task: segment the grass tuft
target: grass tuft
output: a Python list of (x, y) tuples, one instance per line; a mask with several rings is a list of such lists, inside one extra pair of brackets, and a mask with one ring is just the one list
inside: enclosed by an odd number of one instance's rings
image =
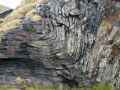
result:
[[(88, 87), (83, 87), (83, 88), (69, 88), (69, 87), (63, 87), (61, 88), (60, 87), (56, 85), (56, 86), (43, 86), (43, 85), (32, 85), (32, 86), (26, 86), (24, 89), (24, 90), (117, 90), (117, 89), (114, 88), (114, 87), (112, 87), (110, 84), (98, 84), (93, 86), (93, 87), (89, 88)], [(0, 90), (18, 90), (18, 88), (16, 86), (0, 86)], [(22, 90), (22, 89), (19, 89)], [(120, 90), (118, 89), (118, 90)]]

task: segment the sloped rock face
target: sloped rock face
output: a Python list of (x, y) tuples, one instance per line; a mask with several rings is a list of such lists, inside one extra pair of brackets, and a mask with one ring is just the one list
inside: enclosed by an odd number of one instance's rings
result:
[[(119, 33), (119, 25), (113, 25), (115, 30), (111, 30), (111, 32), (107, 33), (104, 32), (104, 28), (98, 27), (101, 23), (102, 18), (109, 13), (111, 6), (110, 2), (103, 0), (51, 0), (46, 4), (38, 4), (36, 8), (39, 15), (42, 16), (42, 20), (37, 22), (32, 21), (27, 17), (24, 18), (22, 23), (20, 27), (5, 34), (4, 38), (1, 41), (0, 49), (0, 53), (1, 57), (6, 58), (4, 57), (11, 58), (21, 58), (25, 60), (32, 60), (37, 63), (41, 63), (45, 67), (43, 71), (47, 72), (48, 77), (50, 78), (50, 82), (60, 82), (70, 85), (78, 86), (78, 84), (83, 84), (87, 85), (97, 82), (95, 81), (102, 82), (106, 82), (111, 81), (115, 86), (119, 87), (119, 46), (119, 39), (117, 42), (117, 38), (119, 38), (119, 35), (115, 35)], [(42, 73), (41, 68), (38, 64), (37, 69), (32, 68), (30, 69), (34, 71), (31, 76), (35, 73), (41, 72), (41, 73), (37, 74), (38, 76)], [(43, 78), (37, 77), (41, 80)], [(113, 40), (114, 36), (116, 38)], [(41, 81), (44, 82), (44, 80)]]
[(5, 17), (13, 11), (12, 9), (8, 9), (4, 11), (1, 11), (0, 14), (0, 18), (4, 18)]

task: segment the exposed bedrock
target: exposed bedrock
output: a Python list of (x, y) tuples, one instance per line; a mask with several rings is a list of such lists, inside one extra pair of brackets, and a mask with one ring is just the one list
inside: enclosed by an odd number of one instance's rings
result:
[[(103, 28), (99, 27), (104, 16), (110, 14), (109, 9), (113, 6), (111, 6), (109, 1), (105, 0), (48, 0), (50, 1), (46, 4), (41, 4), (36, 6), (37, 13), (41, 16), (42, 16), (42, 20), (37, 22), (32, 21), (29, 17), (22, 18), (23, 20), (22, 25), (18, 28), (16, 30), (12, 30), (5, 34), (2, 40), (0, 47), (0, 56), (4, 58), (6, 57), (9, 58), (21, 58), (26, 59), (26, 58), (34, 61), (38, 63), (42, 63), (45, 67), (45, 69), (43, 70), (53, 77), (55, 77), (54, 79), (50, 78), (55, 82), (59, 82), (60, 81), (63, 83), (70, 85), (78, 86), (78, 84), (82, 84), (89, 85), (98, 82), (107, 82), (111, 81), (115, 86), (119, 87), (119, 46), (118, 48), (116, 44), (104, 44), (104, 42), (107, 43), (106, 39), (107, 37), (108, 41), (112, 41), (116, 43), (119, 43), (119, 41), (111, 40), (114, 36), (114, 34), (119, 37), (118, 32), (119, 34), (119, 30), (116, 30), (116, 32), (116, 33), (111, 31), (111, 35), (106, 35), (108, 34), (104, 32)], [(47, 69), (51, 70), (50, 73), (47, 71), (45, 71)], [(113, 25), (116, 29), (116, 25), (114, 23)], [(38, 66), (38, 69), (44, 68)], [(112, 49), (116, 49), (113, 52)], [(31, 74), (31, 75), (35, 73), (35, 72)], [(118, 26), (117, 29), (119, 28)], [(110, 54), (112, 53), (113, 55)], [(70, 82), (72, 83), (67, 83)]]

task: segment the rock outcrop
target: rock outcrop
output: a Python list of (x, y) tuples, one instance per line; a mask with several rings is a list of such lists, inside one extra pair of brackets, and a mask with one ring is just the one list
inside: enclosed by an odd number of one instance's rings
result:
[(13, 11), (12, 9), (7, 9), (9, 10), (6, 10), (0, 13), (0, 18), (4, 18), (5, 17)]
[[(18, 58), (21, 60), (26, 60), (29, 65), (32, 61), (35, 65), (40, 64), (36, 67), (29, 68), (31, 71), (28, 73), (32, 76), (34, 76), (36, 72), (38, 77), (43, 82), (45, 81), (40, 77), (43, 73), (45, 77), (46, 75), (45, 79), (52, 83), (55, 82), (61, 82), (71, 86), (72, 85), (76, 86), (81, 85), (89, 85), (98, 82), (102, 82), (106, 83), (107, 82), (111, 83), (115, 86), (120, 87), (119, 80), (119, 52), (120, 54), (119, 45), (119, 31), (120, 27), (119, 22), (119, 8), (117, 5), (116, 1), (98, 0), (49, 0), (48, 3), (38, 4), (36, 5), (36, 9), (35, 14), (39, 15), (40, 19), (35, 21), (29, 16), (25, 15), (24, 17), (20, 18), (21, 24), (14, 29), (13, 28), (5, 32), (1, 33), (0, 55), (1, 59)], [(112, 16), (109, 18), (108, 16)]]
[(0, 5), (0, 19), (4, 18), (5, 17), (12, 12), (12, 9), (9, 8), (2, 5)]

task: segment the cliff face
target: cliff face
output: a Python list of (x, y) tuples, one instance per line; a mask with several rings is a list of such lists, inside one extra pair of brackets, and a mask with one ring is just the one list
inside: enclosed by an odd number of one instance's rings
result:
[[(76, 83), (88, 85), (93, 83), (100, 82), (110, 82), (115, 86), (119, 87), (119, 49), (119, 18), (113, 19), (110, 22), (111, 17), (117, 17), (112, 15), (109, 19), (104, 16), (108, 16), (110, 12), (109, 10), (114, 7), (113, 13), (117, 11), (114, 3), (112, 7), (112, 3), (105, 0), (50, 0), (45, 4), (37, 4), (35, 13), (39, 15), (42, 18), (37, 21), (32, 20), (30, 16), (27, 16), (20, 18), (21, 22), (20, 26), (15, 29), (11, 29), (1, 33), (2, 35), (0, 47), (0, 53), (1, 57), (5, 59), (14, 58), (19, 58), (23, 60), (31, 60), (35, 63), (41, 63), (45, 68), (42, 69), (44, 73), (41, 71), (41, 67), (37, 66), (37, 68), (32, 66), (33, 73), (29, 73), (32, 75), (37, 72), (42, 72), (37, 74), (39, 76), (41, 73), (46, 75), (50, 80), (50, 82), (57, 82), (61, 81), (63, 83), (68, 84), (69, 81), (73, 85), (77, 85)], [(117, 15), (119, 16), (119, 12)], [(64, 82), (67, 80), (68, 82)], [(28, 62), (29, 63), (32, 61)]]

